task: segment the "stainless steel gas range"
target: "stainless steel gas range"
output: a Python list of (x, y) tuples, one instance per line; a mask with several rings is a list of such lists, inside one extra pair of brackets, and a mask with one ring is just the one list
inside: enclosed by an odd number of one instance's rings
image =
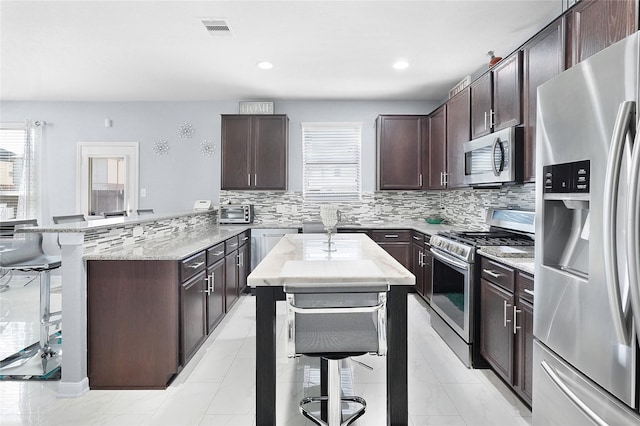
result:
[(433, 257), (433, 293), (431, 299), (431, 307), (434, 314), (431, 318), (432, 326), (451, 348), (467, 367), (482, 366), (477, 346), (479, 327), (473, 327), (479, 320), (479, 309), (475, 308), (479, 300), (479, 276), (476, 263), (476, 251), (478, 247), (489, 246), (530, 246), (534, 244), (533, 234), (535, 213), (531, 211), (504, 209), (489, 209), (486, 222), (490, 227), (489, 231), (447, 231), (431, 236), (431, 253)]

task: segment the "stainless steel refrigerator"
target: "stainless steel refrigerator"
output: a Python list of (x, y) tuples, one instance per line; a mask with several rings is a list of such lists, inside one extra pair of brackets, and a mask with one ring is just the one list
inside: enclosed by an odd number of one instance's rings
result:
[(640, 243), (639, 234), (640, 212), (640, 136), (635, 136), (638, 125), (639, 71), (639, 32), (600, 52), (538, 87), (536, 185), (536, 227), (534, 333), (533, 424), (538, 425), (621, 425), (640, 424), (638, 334), (640, 330)]

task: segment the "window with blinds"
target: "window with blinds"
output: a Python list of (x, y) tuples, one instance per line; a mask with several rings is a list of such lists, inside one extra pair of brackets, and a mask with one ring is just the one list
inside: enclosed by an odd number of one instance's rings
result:
[(361, 194), (361, 123), (302, 123), (303, 153), (303, 198), (307, 201), (359, 201)]
[(28, 126), (24, 124), (0, 124), (0, 216), (1, 220), (14, 219), (25, 219), (33, 216), (33, 207), (30, 196), (33, 190), (35, 175), (32, 171), (34, 166), (34, 153), (33, 136)]

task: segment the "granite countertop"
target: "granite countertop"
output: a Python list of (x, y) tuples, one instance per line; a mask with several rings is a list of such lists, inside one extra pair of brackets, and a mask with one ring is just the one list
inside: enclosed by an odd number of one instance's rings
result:
[(282, 286), (289, 282), (298, 284), (323, 282), (329, 284), (347, 285), (353, 282), (386, 282), (391, 285), (413, 285), (416, 277), (406, 269), (381, 247), (363, 234), (336, 234), (333, 238), (335, 251), (327, 252), (326, 236), (322, 234), (288, 234), (281, 239), (247, 278), (248, 285), (252, 287), (263, 286)]
[(502, 263), (509, 266), (533, 275), (534, 273), (534, 247), (532, 246), (519, 247), (503, 246), (481, 246), (476, 253), (485, 257)]
[(172, 213), (160, 214), (151, 214), (139, 216), (136, 215), (124, 217), (116, 217), (100, 219), (91, 219), (86, 221), (56, 224), (39, 225), (32, 227), (22, 228), (19, 232), (34, 232), (57, 233), (80, 233), (103, 229), (110, 229), (116, 227), (155, 222), (161, 220), (206, 214), (210, 214), (215, 210), (205, 210), (201, 211), (193, 211)]
[(83, 256), (85, 260), (182, 260), (207, 248), (249, 229), (247, 226), (226, 226), (210, 225), (201, 227), (196, 231), (185, 231), (178, 236), (174, 235), (159, 237), (140, 242), (136, 242), (126, 246), (118, 246), (100, 251)]

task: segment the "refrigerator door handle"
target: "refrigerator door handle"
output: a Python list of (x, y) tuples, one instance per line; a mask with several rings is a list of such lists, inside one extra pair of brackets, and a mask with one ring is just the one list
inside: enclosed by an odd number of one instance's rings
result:
[[(640, 190), (640, 132), (636, 132), (631, 163), (630, 167), (631, 175), (629, 186), (629, 195), (627, 211), (627, 228), (628, 234), (626, 247), (627, 253), (631, 301), (633, 317), (636, 325), (635, 330), (640, 341), (640, 251), (639, 247), (640, 215), (640, 197), (638, 193)], [(640, 127), (640, 121), (639, 121), (636, 130)]]
[(585, 415), (596, 424), (600, 426), (608, 426), (608, 424), (592, 410), (563, 382), (561, 378), (547, 362), (544, 359), (540, 364), (545, 373), (548, 375), (551, 380)]
[(605, 182), (603, 220), (604, 224), (603, 229), (605, 283), (607, 288), (609, 303), (616, 335), (619, 343), (629, 346), (629, 339), (624, 310), (621, 299), (617, 259), (617, 216), (618, 192), (624, 144), (629, 130), (632, 116), (635, 111), (635, 101), (625, 101), (620, 104), (614, 127), (607, 164)]

